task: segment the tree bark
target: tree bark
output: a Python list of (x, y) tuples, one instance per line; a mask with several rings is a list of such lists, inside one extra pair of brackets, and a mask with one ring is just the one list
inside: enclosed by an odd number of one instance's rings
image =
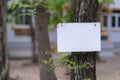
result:
[(35, 28), (36, 40), (37, 52), (39, 57), (38, 61), (39, 59), (38, 63), (39, 61), (40, 75), (40, 80), (57, 80), (57, 79), (55, 75), (54, 71), (52, 72), (47, 72), (46, 69), (51, 66), (49, 65), (47, 65), (42, 62), (44, 60), (49, 60), (51, 57), (52, 56), (45, 53), (50, 51), (50, 46), (48, 32), (47, 23), (48, 25), (47, 19), (47, 15), (46, 10), (43, 6), (39, 6), (38, 8), (37, 6), (37, 14), (35, 16)]
[(32, 63), (37, 63), (38, 62), (38, 58), (36, 53), (36, 49), (35, 38), (35, 25), (33, 25), (33, 20), (32, 22), (33, 17), (32, 15), (31, 20), (30, 28), (31, 36), (30, 34), (31, 38), (32, 50)]
[[(35, 39), (35, 29), (34, 20), (34, 16), (32, 14), (31, 18), (31, 22), (30, 26), (31, 32), (31, 37), (32, 49), (32, 61), (33, 63), (37, 63), (38, 62), (38, 58), (36, 52)], [(35, 2), (36, 1), (32, 0), (33, 5)]]
[[(96, 80), (96, 52), (75, 52), (73, 53), (72, 54), (71, 59), (77, 63), (77, 64), (81, 66), (81, 65), (86, 64), (87, 68), (80, 69), (74, 70), (71, 71), (71, 80)], [(73, 16), (72, 14), (73, 18), (72, 21), (75, 22), (96, 22), (97, 20), (97, 16), (98, 4), (98, 0), (72, 0), (73, 6)]]
[[(6, 14), (5, 16), (6, 12), (6, 0), (0, 0), (0, 75), (2, 79), (3, 80), (7, 80), (8, 76), (8, 60), (7, 47), (7, 43), (6, 39), (7, 41), (6, 36), (6, 32), (7, 34), (6, 29), (6, 20), (5, 22), (6, 18)], [(4, 68), (5, 73), (3, 74), (1, 74), (3, 71)]]
[(36, 52), (35, 39), (35, 30), (32, 24), (30, 24), (31, 36), (32, 49), (32, 63), (37, 63), (38, 61), (37, 55)]

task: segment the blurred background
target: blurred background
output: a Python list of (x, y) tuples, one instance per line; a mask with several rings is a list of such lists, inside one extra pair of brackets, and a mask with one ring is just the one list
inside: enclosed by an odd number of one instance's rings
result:
[[(10, 73), (10, 80), (39, 80), (39, 66), (33, 61), (38, 61), (36, 60), (37, 58), (36, 56), (38, 51), (34, 50), (35, 46), (33, 48), (33, 45), (35, 41), (34, 39), (35, 37), (34, 33), (36, 32), (30, 29), (34, 29), (36, 24), (35, 22), (34, 15), (34, 9), (27, 11), (27, 8), (19, 8), (18, 10), (18, 5), (14, 7), (9, 8), (12, 2), (11, 0), (8, 0), (7, 3), (8, 8), (6, 17), (7, 22), (6, 24), (7, 36), (7, 40), (8, 48), (7, 48), (9, 56), (10, 68), (9, 67)], [(99, 8), (98, 14), (101, 24), (101, 35), (102, 49), (100, 53), (99, 51), (97, 62), (97, 80), (120, 80), (120, 33), (120, 1), (118, 0), (113, 0), (115, 1), (109, 0), (107, 1), (109, 2), (104, 2), (104, 1), (99, 4), (100, 10)], [(56, 25), (60, 22), (71, 22), (71, 15), (72, 13), (71, 4), (70, 0), (61, 1), (59, 0), (49, 0), (49, 5), (45, 5), (48, 19), (48, 24), (49, 38), (50, 44), (52, 51), (54, 54), (58, 54), (57, 51), (57, 40)], [(56, 70), (56, 75), (57, 73), (58, 80), (69, 80), (70, 75), (66, 74), (67, 72), (67, 70), (59, 68), (57, 69)], [(31, 2), (34, 3), (34, 1), (30, 0), (18, 0), (18, 2), (20, 2), (30, 4)], [(15, 3), (17, 4), (22, 5), (21, 3)], [(27, 12), (31, 13), (29, 14), (27, 14)], [(24, 7), (26, 7), (25, 4)], [(54, 7), (53, 5), (54, 3)]]

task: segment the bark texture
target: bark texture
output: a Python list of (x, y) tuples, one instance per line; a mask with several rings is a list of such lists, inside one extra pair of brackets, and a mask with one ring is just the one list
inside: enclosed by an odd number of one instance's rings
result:
[[(4, 40), (5, 39), (5, 35), (6, 33), (5, 33), (6, 31), (5, 31), (5, 16), (4, 13), (5, 13), (5, 10), (4, 10), (4, 5), (5, 4), (3, 0), (2, 1), (0, 1), (0, 63), (1, 63), (0, 67), (5, 67), (5, 63), (6, 61), (5, 61), (6, 59), (5, 58), (6, 55), (5, 55), (5, 49), (4, 48), (6, 43), (5, 43), (5, 40)], [(0, 70), (0, 71), (2, 71)], [(1, 68), (0, 68), (1, 69)]]
[[(78, 65), (83, 66), (81, 65), (86, 64), (86, 68), (76, 69), (78, 70), (72, 70), (71, 73), (71, 80), (96, 80), (96, 52), (76, 52), (72, 53), (71, 59), (77, 63)], [(75, 22), (96, 22), (97, 20), (97, 16), (98, 4), (98, 0), (72, 0), (73, 6), (73, 16), (72, 21)]]
[[(6, 20), (5, 22), (6, 18), (5, 20), (6, 16), (5, 13), (6, 15), (6, 0), (0, 0), (0, 78), (3, 80), (7, 80), (8, 76), (8, 59), (7, 48), (6, 35)], [(4, 70), (4, 74), (2, 74), (3, 72)]]
[[(38, 58), (36, 52), (35, 39), (35, 29), (34, 20), (34, 16), (32, 14), (31, 18), (31, 22), (30, 26), (31, 32), (31, 37), (32, 49), (32, 61), (33, 63), (37, 63), (38, 62)], [(35, 4), (35, 0), (32, 0), (32, 4)]]
[[(31, 33), (31, 37), (32, 49), (32, 61), (33, 63), (37, 63), (38, 62), (38, 58), (36, 52), (35, 39), (35, 32), (34, 25), (32, 25), (32, 20), (30, 25)], [(31, 17), (31, 19), (32, 19), (32, 18)]]
[(49, 67), (51, 66), (49, 65), (47, 65), (42, 62), (44, 60), (49, 60), (50, 57), (51, 59), (51, 55), (45, 54), (45, 53), (50, 51), (50, 46), (48, 32), (47, 24), (48, 26), (47, 18), (47, 14), (45, 8), (43, 6), (39, 6), (38, 8), (37, 6), (37, 14), (35, 16), (35, 22), (36, 24), (35, 25), (36, 29), (35, 27), (36, 40), (36, 44), (37, 52), (39, 57), (38, 61), (39, 59), (38, 63), (39, 61), (40, 75), (40, 80), (57, 80), (57, 79), (54, 72), (48, 72), (45, 70)]

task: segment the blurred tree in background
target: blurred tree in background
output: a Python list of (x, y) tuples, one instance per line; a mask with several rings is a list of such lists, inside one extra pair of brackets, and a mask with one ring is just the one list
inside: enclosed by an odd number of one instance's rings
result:
[[(39, 57), (38, 60), (40, 72), (40, 80), (57, 80), (57, 78), (55, 74), (54, 70), (51, 72), (47, 72), (47, 71), (46, 69), (52, 66), (50, 65), (44, 64), (43, 61), (46, 60), (50, 60), (48, 59), (52, 58), (51, 54), (45, 54), (48, 53), (51, 51), (50, 46), (48, 31), (48, 24), (47, 11), (45, 7), (44, 6), (44, 2), (40, 2), (42, 3), (40, 4), (36, 7), (35, 22), (35, 33), (36, 39), (35, 37), (36, 41), (36, 50)], [(46, 76), (47, 74), (47, 78)], [(52, 63), (53, 65), (53, 62)]]
[(7, 44), (6, 40), (7, 42), (6, 35), (6, 0), (1, 0), (0, 3), (0, 80), (7, 80), (8, 78), (9, 71), (8, 68), (9, 70), (8, 58), (7, 48)]
[[(39, 61), (38, 61), (40, 68), (40, 79), (43, 80), (57, 80), (57, 79), (54, 72), (50, 72), (44, 71), (48, 68), (52, 66), (51, 65), (47, 65), (42, 62), (44, 60), (49, 60), (51, 57), (52, 56), (45, 53), (49, 53), (50, 50), (51, 52), (50, 46), (48, 34), (48, 18), (49, 20), (49, 25), (50, 23), (49, 30), (56, 26), (57, 23), (61, 22), (65, 22), (70, 20), (70, 15), (67, 15), (68, 8), (69, 10), (70, 8), (70, 3), (66, 1), (68, 1), (69, 0), (64, 1), (60, 0), (45, 0), (47, 1), (40, 0), (36, 0), (31, 3), (30, 1), (30, 3), (23, 0), (18, 1), (12, 0), (11, 5), (9, 7), (9, 14), (10, 12), (14, 13), (12, 15), (14, 16), (19, 14), (19, 10), (23, 9), (24, 8), (26, 9), (26, 13), (22, 14), (23, 15), (33, 15), (31, 16), (35, 15), (35, 32), (33, 29), (35, 36), (35, 43), (36, 49), (35, 49), (38, 55), (38, 57)], [(48, 16), (49, 13), (49, 18)], [(47, 78), (46, 76), (47, 74)]]

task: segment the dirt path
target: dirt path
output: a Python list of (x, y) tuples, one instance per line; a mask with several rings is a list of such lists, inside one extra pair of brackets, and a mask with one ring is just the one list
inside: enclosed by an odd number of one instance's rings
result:
[[(23, 61), (17, 60), (12, 61), (14, 60), (10, 61), (11, 68), (10, 69), (10, 77), (14, 79), (11, 80), (39, 80), (39, 69), (37, 65), (35, 64), (31, 64), (30, 60), (21, 60)], [(120, 80), (120, 53), (119, 55), (115, 55), (117, 56), (113, 58), (105, 58), (103, 59), (107, 62), (103, 63), (97, 63), (97, 80)], [(60, 68), (57, 68), (56, 71), (56, 75), (57, 73), (58, 80), (70, 80), (68, 75), (67, 77), (65, 74), (65, 70)]]

